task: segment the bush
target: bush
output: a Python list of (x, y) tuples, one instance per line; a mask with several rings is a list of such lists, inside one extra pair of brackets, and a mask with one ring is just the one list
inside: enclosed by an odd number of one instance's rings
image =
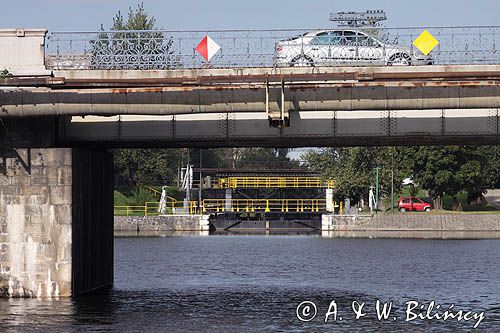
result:
[(6, 69), (2, 70), (0, 70), (0, 79), (7, 78), (7, 77), (11, 77), (13, 75)]
[[(140, 187), (131, 190), (130, 188), (125, 188), (114, 191), (114, 206), (144, 206), (146, 202), (160, 202), (160, 197), (148, 188), (144, 187)], [(174, 198), (178, 200), (179, 196), (179, 190), (175, 187), (167, 187), (167, 195)], [(151, 188), (153, 188), (159, 192), (161, 192), (161, 187), (155, 186)]]
[(128, 198), (123, 194), (118, 191), (115, 190), (114, 193), (114, 205), (117, 206), (127, 206), (128, 204)]

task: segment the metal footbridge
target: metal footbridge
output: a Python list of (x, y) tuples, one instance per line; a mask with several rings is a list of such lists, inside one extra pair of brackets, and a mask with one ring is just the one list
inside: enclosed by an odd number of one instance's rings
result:
[(334, 180), (323, 181), (320, 177), (228, 177), (226, 178), (219, 178), (212, 184), (213, 188), (223, 189), (228, 188), (235, 189), (242, 188), (247, 189), (274, 188), (278, 189), (279, 188), (283, 189), (290, 188), (334, 188)]
[[(166, 213), (177, 213), (181, 212), (190, 214), (235, 213), (317, 213), (327, 211), (327, 200), (315, 198), (241, 198), (202, 199), (201, 201), (190, 201), (188, 202), (168, 197), (166, 203)], [(234, 189), (334, 189), (334, 180), (325, 181), (319, 177), (228, 177), (213, 180), (212, 188), (216, 189), (232, 191)], [(143, 215), (147, 216), (158, 215), (158, 208), (159, 202), (146, 202), (144, 206), (115, 206), (115, 215)], [(342, 203), (331, 202), (332, 207), (337, 207), (342, 210)]]

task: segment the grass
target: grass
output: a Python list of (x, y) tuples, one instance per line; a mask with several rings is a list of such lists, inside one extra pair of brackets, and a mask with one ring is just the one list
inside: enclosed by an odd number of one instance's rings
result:
[[(160, 197), (152, 191), (145, 187), (139, 187), (137, 188), (125, 188), (115, 189), (114, 194), (114, 206), (144, 206), (146, 202), (160, 202)], [(171, 197), (178, 198), (179, 196), (178, 190), (174, 187), (167, 187), (167, 195)], [(161, 193), (161, 186), (150, 186), (156, 189)]]

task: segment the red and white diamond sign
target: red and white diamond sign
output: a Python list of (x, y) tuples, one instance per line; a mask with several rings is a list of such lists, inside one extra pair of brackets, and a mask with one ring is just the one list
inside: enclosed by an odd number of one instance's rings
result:
[(207, 35), (202, 39), (202, 40), (197, 46), (195, 49), (208, 61), (220, 50), (220, 46)]

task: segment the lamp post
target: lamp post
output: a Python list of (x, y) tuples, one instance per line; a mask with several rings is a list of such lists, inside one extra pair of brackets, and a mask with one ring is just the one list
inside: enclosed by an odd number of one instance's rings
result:
[(187, 170), (186, 168), (187, 175), (188, 179), (187, 177), (186, 195), (187, 202), (188, 208), (190, 203), (191, 197), (191, 193), (190, 172), (190, 150), (188, 147), (187, 152)]
[(375, 197), (376, 203), (375, 207), (376, 209), (376, 213), (378, 212), (379, 206), (379, 175), (380, 167), (377, 166), (375, 169), (376, 171), (376, 190)]
[(202, 199), (203, 182), (202, 175), (202, 150), (200, 147), (199, 156), (199, 199), (199, 205), (200, 211), (201, 213)]
[(391, 152), (391, 213), (394, 213), (394, 147), (392, 147)]

